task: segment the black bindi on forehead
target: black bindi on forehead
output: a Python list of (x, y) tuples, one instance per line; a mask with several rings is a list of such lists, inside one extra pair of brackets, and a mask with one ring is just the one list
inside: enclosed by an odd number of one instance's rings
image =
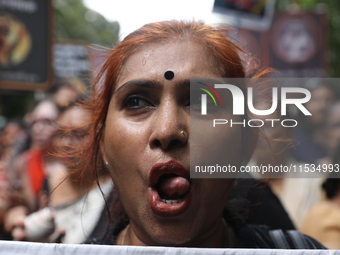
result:
[(164, 75), (165, 79), (170, 80), (172, 80), (174, 77), (174, 72), (170, 70), (169, 70), (165, 72)]

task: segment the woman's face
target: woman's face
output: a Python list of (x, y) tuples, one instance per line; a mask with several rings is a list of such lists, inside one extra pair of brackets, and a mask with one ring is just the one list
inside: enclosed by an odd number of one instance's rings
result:
[[(58, 119), (57, 124), (58, 122), (59, 129), (54, 138), (53, 144), (57, 147), (64, 148), (68, 148), (73, 146), (77, 144), (81, 141), (83, 141), (86, 136), (89, 128), (85, 125), (90, 121), (91, 116), (89, 111), (79, 107), (74, 106), (69, 108), (62, 113)], [(64, 133), (64, 130), (69, 130), (69, 129), (73, 131)]]
[[(216, 71), (216, 65), (207, 51), (201, 45), (191, 42), (183, 41), (160, 44), (151, 44), (141, 47), (130, 56), (122, 69), (109, 106), (106, 122), (104, 137), (104, 153), (109, 165), (110, 172), (124, 207), (130, 219), (130, 225), (136, 239), (142, 244), (152, 245), (187, 246), (211, 246), (216, 245), (213, 240), (221, 230), (222, 211), (233, 183), (233, 179), (190, 179), (190, 156), (189, 152), (190, 136), (190, 117), (189, 113), (190, 99), (189, 78), (215, 78), (220, 76)], [(225, 148), (225, 141), (234, 144), (225, 152), (226, 158), (235, 164), (235, 158), (240, 158), (240, 151), (236, 144), (240, 144), (241, 138), (241, 130), (235, 128), (233, 133), (226, 132), (221, 142)], [(166, 79), (163, 74), (170, 69), (174, 74), (173, 79)]]
[(44, 149), (49, 146), (53, 135), (57, 129), (57, 125), (55, 123), (59, 113), (57, 107), (51, 102), (47, 101), (41, 103), (36, 106), (31, 115), (31, 127), (32, 147), (38, 148), (40, 149)]

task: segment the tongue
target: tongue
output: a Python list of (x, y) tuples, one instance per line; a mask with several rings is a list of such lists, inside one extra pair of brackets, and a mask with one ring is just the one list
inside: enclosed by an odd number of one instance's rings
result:
[(189, 191), (190, 187), (190, 185), (189, 181), (185, 178), (177, 176), (172, 176), (170, 177), (162, 177), (158, 185), (158, 190), (162, 198), (169, 199), (179, 199), (183, 198), (185, 194)]

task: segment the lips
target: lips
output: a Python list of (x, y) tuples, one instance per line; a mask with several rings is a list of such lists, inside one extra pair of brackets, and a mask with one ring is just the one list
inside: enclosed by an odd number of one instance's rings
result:
[(181, 164), (173, 160), (167, 162), (161, 163), (157, 163), (152, 166), (149, 177), (149, 200), (152, 211), (156, 214), (162, 216), (175, 216), (179, 215), (184, 212), (190, 203), (192, 190), (190, 179), (190, 174), (188, 170), (184, 168)]

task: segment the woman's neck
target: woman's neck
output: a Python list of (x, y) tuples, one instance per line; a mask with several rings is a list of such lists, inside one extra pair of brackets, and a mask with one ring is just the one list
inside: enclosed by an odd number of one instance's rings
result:
[[(232, 230), (226, 223), (223, 219), (216, 229), (212, 230), (210, 235), (201, 239), (205, 241), (199, 241), (194, 244), (192, 243), (179, 245), (185, 247), (213, 248), (221, 248), (232, 247), (234, 243), (234, 238)], [(146, 244), (139, 239), (135, 233), (133, 225), (128, 224), (119, 234), (115, 242), (119, 245), (147, 246), (149, 244)], [(169, 245), (160, 243), (159, 246), (169, 246)]]

